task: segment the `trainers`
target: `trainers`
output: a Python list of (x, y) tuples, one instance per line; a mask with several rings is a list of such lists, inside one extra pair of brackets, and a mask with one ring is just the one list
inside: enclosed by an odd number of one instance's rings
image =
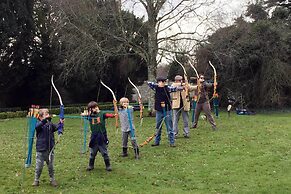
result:
[(54, 180), (53, 180), (50, 182), (51, 186), (56, 187), (58, 186), (57, 182)]
[(176, 147), (176, 145), (174, 144), (170, 144), (170, 147)]
[(39, 181), (34, 181), (32, 185), (33, 186), (39, 186)]
[(106, 166), (106, 171), (112, 171), (112, 170), (111, 166)]
[(91, 166), (88, 166), (86, 170), (89, 171), (93, 170), (95, 168)]
[(183, 136), (185, 137), (183, 138), (190, 138), (188, 134)]
[(121, 155), (119, 156), (123, 157), (127, 157), (129, 155), (126, 153), (121, 153)]
[(158, 146), (160, 145), (155, 143), (151, 145), (153, 147)]

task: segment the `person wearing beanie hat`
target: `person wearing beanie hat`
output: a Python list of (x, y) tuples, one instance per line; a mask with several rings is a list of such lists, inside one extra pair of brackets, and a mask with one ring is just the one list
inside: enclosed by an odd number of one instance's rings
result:
[(152, 146), (158, 146), (160, 145), (161, 137), (162, 126), (163, 120), (165, 124), (167, 129), (168, 138), (170, 145), (170, 147), (175, 147), (175, 141), (173, 129), (172, 124), (172, 114), (171, 99), (170, 94), (171, 92), (175, 92), (179, 90), (183, 90), (183, 86), (173, 87), (174, 86), (169, 86), (165, 84), (166, 78), (162, 77), (157, 77), (157, 83), (153, 82), (147, 82), (149, 87), (153, 90), (155, 91), (155, 103), (154, 107), (156, 111), (156, 133), (154, 145), (153, 143)]
[(163, 82), (167, 80), (167, 78), (160, 76), (156, 78), (157, 82), (162, 81)]
[(188, 113), (190, 109), (190, 103), (188, 91), (194, 90), (198, 86), (190, 86), (189, 84), (183, 83), (183, 78), (180, 74), (175, 76), (175, 81), (172, 85), (173, 87), (182, 86), (188, 87), (188, 90), (177, 91), (172, 93), (172, 98), (173, 118), (173, 128), (175, 136), (176, 138), (178, 135), (178, 131), (179, 133), (178, 126), (179, 118), (182, 113), (183, 123), (184, 137), (189, 139), (189, 128), (188, 124), (189, 120), (189, 116)]

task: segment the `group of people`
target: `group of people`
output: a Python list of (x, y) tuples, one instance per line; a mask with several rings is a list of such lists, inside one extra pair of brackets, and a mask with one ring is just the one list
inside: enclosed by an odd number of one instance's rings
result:
[[(193, 129), (197, 127), (199, 116), (202, 110), (205, 112), (206, 116), (211, 124), (213, 129), (216, 130), (216, 124), (211, 113), (211, 111), (207, 89), (214, 85), (211, 83), (205, 83), (203, 74), (198, 77), (200, 85), (191, 85), (184, 82), (182, 76), (176, 75), (174, 83), (170, 86), (166, 84), (166, 78), (162, 77), (158, 77), (156, 82), (147, 82), (149, 87), (155, 91), (155, 103), (154, 107), (156, 111), (156, 126), (155, 139), (152, 146), (159, 146), (161, 141), (161, 135), (163, 122), (165, 123), (170, 147), (175, 147), (175, 139), (179, 134), (178, 126), (179, 118), (182, 113), (184, 137), (189, 139), (189, 128), (188, 124), (189, 120), (188, 112), (190, 111), (190, 100), (189, 91), (196, 91), (197, 99), (197, 103), (195, 111), (195, 119), (192, 125)], [(39, 109), (39, 121), (36, 126), (36, 157), (35, 178), (32, 186), (38, 186), (44, 163), (46, 161), (49, 170), (50, 182), (52, 186), (58, 186), (54, 176), (54, 156), (53, 149), (55, 145), (54, 132), (64, 125), (64, 120), (61, 118), (58, 124), (53, 124), (48, 109)], [(105, 166), (107, 171), (112, 171), (108, 150), (107, 151), (109, 142), (105, 123), (105, 119), (117, 117), (116, 113), (101, 111), (96, 101), (92, 101), (87, 104), (88, 111), (81, 115), (87, 118), (90, 124), (91, 134), (89, 145), (90, 155), (87, 171), (94, 170), (94, 164), (97, 153), (100, 152), (104, 160)], [(135, 128), (133, 118), (133, 107), (129, 106), (129, 99), (123, 96), (120, 100), (120, 106), (118, 113), (122, 134), (122, 150), (121, 157), (128, 157), (128, 139), (130, 139), (134, 152), (135, 159), (140, 159), (140, 150), (135, 135)]]
[(196, 103), (194, 120), (192, 124), (192, 128), (197, 128), (198, 121), (201, 111), (203, 110), (212, 127), (213, 130), (217, 130), (216, 124), (213, 117), (211, 113), (211, 109), (208, 94), (208, 89), (212, 88), (215, 83), (209, 83), (204, 80), (204, 75), (199, 75), (198, 80), (199, 85), (190, 85), (186, 80), (186, 84), (182, 76), (176, 74), (174, 83), (170, 86), (166, 84), (167, 79), (163, 77), (158, 77), (156, 82), (147, 82), (150, 88), (155, 91), (155, 99), (156, 121), (156, 131), (155, 140), (152, 146), (160, 146), (161, 137), (162, 123), (164, 121), (167, 130), (168, 138), (171, 147), (175, 147), (175, 139), (178, 135), (179, 131), (178, 126), (179, 119), (181, 114), (183, 119), (183, 134), (185, 138), (189, 138), (189, 112), (191, 107), (190, 104), (190, 97), (189, 92), (193, 91), (196, 97), (197, 102)]

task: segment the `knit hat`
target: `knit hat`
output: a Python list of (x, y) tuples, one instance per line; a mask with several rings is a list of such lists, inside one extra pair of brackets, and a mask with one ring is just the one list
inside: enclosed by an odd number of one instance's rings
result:
[(166, 81), (167, 79), (167, 78), (159, 76), (159, 77), (156, 78), (157, 82), (162, 81)]
[(175, 81), (180, 81), (184, 78), (180, 75), (176, 75), (175, 77)]

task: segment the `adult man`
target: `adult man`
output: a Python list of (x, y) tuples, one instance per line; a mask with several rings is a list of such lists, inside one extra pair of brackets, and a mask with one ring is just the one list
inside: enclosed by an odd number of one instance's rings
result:
[(212, 115), (209, 101), (208, 92), (207, 90), (213, 86), (215, 84), (205, 82), (204, 77), (205, 76), (201, 74), (199, 77), (199, 81), (200, 85), (198, 91), (198, 96), (197, 103), (195, 111), (195, 119), (192, 127), (195, 128), (197, 127), (199, 116), (202, 110), (203, 110), (208, 120), (212, 126), (213, 130), (216, 130), (216, 124)]
[(178, 128), (178, 124), (180, 116), (182, 113), (183, 123), (184, 137), (189, 139), (189, 128), (188, 124), (189, 120), (189, 116), (188, 113), (190, 109), (189, 90), (194, 90), (194, 86), (190, 86), (185, 83), (183, 85), (183, 78), (181, 75), (177, 75), (176, 77), (175, 75), (175, 82), (171, 85), (174, 87), (183, 86), (188, 88), (186, 89), (181, 91), (177, 91), (172, 93), (172, 99), (173, 119), (173, 128), (175, 136), (176, 138), (178, 135), (179, 130)]

